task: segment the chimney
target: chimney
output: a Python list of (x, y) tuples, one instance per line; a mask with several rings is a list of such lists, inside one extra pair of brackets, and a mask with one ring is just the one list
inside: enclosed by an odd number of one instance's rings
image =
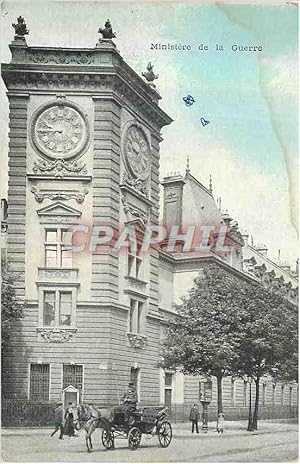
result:
[(176, 224), (178, 225), (182, 223), (182, 205), (183, 189), (185, 182), (182, 175), (179, 173), (170, 173), (163, 179), (162, 184), (164, 189), (164, 193), (163, 222), (166, 224)]
[(245, 243), (245, 245), (248, 245), (249, 243), (249, 235), (248, 230), (247, 232), (246, 230), (242, 232), (242, 237)]
[(268, 248), (267, 249), (266, 245), (262, 244), (259, 244), (255, 246), (256, 251), (257, 251), (264, 256), (267, 256)]

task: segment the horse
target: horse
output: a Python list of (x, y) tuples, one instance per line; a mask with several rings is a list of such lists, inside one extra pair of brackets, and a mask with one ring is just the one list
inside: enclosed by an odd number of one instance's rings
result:
[(79, 425), (85, 429), (86, 433), (86, 444), (88, 452), (91, 452), (93, 448), (92, 441), (92, 435), (96, 428), (101, 428), (106, 430), (109, 435), (111, 432), (111, 426), (114, 417), (114, 413), (112, 409), (104, 408), (97, 408), (93, 405), (89, 405), (87, 406), (81, 405), (79, 411)]

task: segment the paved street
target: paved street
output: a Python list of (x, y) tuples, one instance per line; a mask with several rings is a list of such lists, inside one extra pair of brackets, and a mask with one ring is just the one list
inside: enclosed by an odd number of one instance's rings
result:
[(298, 429), (297, 424), (288, 422), (276, 423), (268, 421), (260, 421), (259, 430), (255, 433), (246, 432), (246, 422), (227, 422), (224, 435), (219, 435), (211, 428), (207, 434), (202, 433), (191, 435), (190, 430), (190, 424), (173, 424), (173, 440), (169, 448), (163, 449), (159, 446), (157, 437), (149, 438), (143, 436), (140, 447), (135, 451), (130, 451), (127, 446), (127, 440), (119, 439), (115, 441), (116, 449), (112, 451), (105, 451), (101, 443), (101, 430), (96, 430), (93, 437), (94, 449), (93, 453), (88, 454), (85, 447), (84, 432), (80, 430), (79, 437), (70, 439), (66, 437), (62, 440), (58, 440), (58, 436), (50, 438), (51, 429), (4, 429), (2, 436), (2, 460), (8, 462), (40, 462), (44, 461), (83, 462), (224, 462), (297, 462), (298, 450)]

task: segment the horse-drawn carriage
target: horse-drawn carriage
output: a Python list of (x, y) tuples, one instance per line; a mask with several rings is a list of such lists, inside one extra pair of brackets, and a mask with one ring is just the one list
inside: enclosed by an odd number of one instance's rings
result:
[(129, 420), (122, 408), (115, 408), (112, 412), (111, 419), (104, 417), (106, 415), (100, 412), (98, 418), (90, 419), (90, 426), (85, 428), (87, 432), (86, 441), (88, 452), (91, 452), (92, 446), (91, 435), (96, 428), (103, 428), (101, 439), (103, 446), (108, 450), (115, 448), (115, 439), (120, 438), (127, 439), (129, 448), (133, 450), (137, 449), (141, 441), (142, 435), (145, 434), (150, 438), (156, 435), (158, 438), (160, 446), (165, 448), (170, 445), (172, 438), (172, 428), (167, 415), (167, 408), (162, 408), (158, 409), (152, 408), (144, 408), (130, 412)]

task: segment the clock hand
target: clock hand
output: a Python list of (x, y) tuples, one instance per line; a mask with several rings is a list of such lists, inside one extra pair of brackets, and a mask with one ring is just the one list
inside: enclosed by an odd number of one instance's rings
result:
[(37, 129), (37, 132), (44, 133), (50, 132), (54, 132), (55, 134), (55, 132), (62, 133), (62, 130), (59, 130), (51, 128), (51, 129), (49, 128), (47, 129)]

